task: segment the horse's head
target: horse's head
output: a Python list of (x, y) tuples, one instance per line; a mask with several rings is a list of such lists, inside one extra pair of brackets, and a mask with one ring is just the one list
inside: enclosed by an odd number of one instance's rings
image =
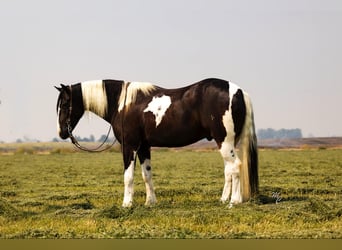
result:
[(73, 86), (66, 86), (61, 83), (61, 87), (55, 87), (60, 93), (58, 98), (57, 105), (57, 112), (58, 116), (57, 125), (57, 129), (59, 136), (63, 139), (67, 139), (71, 134), (73, 130), (82, 116), (84, 112), (83, 103), (78, 100), (78, 93), (74, 93), (75, 91)]

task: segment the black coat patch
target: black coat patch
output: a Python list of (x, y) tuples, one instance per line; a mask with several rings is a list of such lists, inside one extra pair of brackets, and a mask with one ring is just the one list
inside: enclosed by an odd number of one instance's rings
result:
[(246, 108), (243, 93), (241, 89), (238, 89), (238, 90), (232, 99), (232, 106), (231, 104), (232, 110), (232, 114), (234, 125), (235, 138), (235, 142), (237, 142), (240, 137), (242, 131), (244, 126), (246, 115)]

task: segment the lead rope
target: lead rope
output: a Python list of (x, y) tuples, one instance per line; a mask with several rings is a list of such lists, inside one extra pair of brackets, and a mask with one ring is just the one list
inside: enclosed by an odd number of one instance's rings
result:
[[(100, 149), (107, 141), (109, 137), (112, 126), (112, 124), (110, 124), (105, 140), (98, 146), (95, 148), (87, 148), (81, 145), (80, 144), (77, 140), (72, 133), (71, 121), (72, 105), (72, 89), (70, 85), (70, 100), (69, 113), (67, 121), (67, 127), (68, 133), (72, 143), (79, 149), (85, 151), (93, 153), (101, 152), (105, 151), (109, 149), (114, 145), (117, 140), (114, 134), (114, 139), (112, 143), (105, 148), (101, 149)], [(111, 121), (111, 123), (113, 119), (113, 115)], [(126, 95), (125, 97), (125, 102), (126, 100)]]
[[(100, 149), (107, 141), (109, 137), (110, 132), (112, 128), (112, 125), (110, 124), (105, 140), (97, 147), (92, 149), (82, 146), (77, 140), (72, 133), (71, 121), (72, 103), (72, 90), (70, 85), (70, 92), (71, 100), (70, 98), (69, 116), (67, 120), (67, 128), (69, 135), (70, 138), (72, 142), (78, 149), (88, 152), (94, 153), (101, 152), (105, 151), (109, 149), (114, 145), (117, 140), (114, 134), (114, 139), (112, 143), (108, 146), (106, 148)], [(123, 153), (124, 147), (124, 121), (126, 105), (127, 93), (127, 91), (129, 83), (127, 83), (125, 87), (125, 95), (123, 109), (121, 125), (121, 132), (122, 130), (121, 137), (121, 145), (122, 151)], [(134, 165), (135, 165), (137, 157), (137, 152), (134, 156)], [(141, 142), (136, 150), (139, 151), (141, 144)], [(111, 121), (112, 124), (113, 119), (113, 115)]]
[(68, 122), (68, 130), (69, 136), (72, 142), (75, 146), (76, 147), (81, 150), (94, 153), (101, 152), (105, 151), (109, 149), (114, 145), (117, 140), (116, 137), (111, 144), (106, 147), (102, 149), (101, 148), (107, 141), (108, 140), (111, 129), (111, 124), (110, 126), (105, 139), (100, 145), (94, 148), (87, 148), (81, 145), (80, 144), (77, 140), (73, 135), (72, 133), (70, 124)]

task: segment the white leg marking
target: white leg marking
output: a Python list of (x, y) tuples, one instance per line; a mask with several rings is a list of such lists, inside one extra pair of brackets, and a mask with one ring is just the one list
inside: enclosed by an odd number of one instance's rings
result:
[(240, 168), (241, 162), (237, 156), (231, 170), (232, 182), (232, 194), (230, 203), (231, 205), (236, 204), (242, 203), (241, 187), (240, 182)]
[(133, 185), (134, 175), (134, 161), (131, 161), (131, 163), (124, 173), (124, 198), (122, 206), (125, 207), (131, 207), (133, 203), (133, 199), (134, 189)]
[(231, 168), (228, 164), (230, 163), (226, 161), (224, 161), (225, 169), (224, 171), (225, 175), (225, 183), (221, 199), (222, 202), (225, 203), (228, 201), (229, 197), (231, 192), (232, 178), (230, 171), (230, 167)]
[(142, 170), (142, 176), (145, 183), (146, 189), (146, 201), (145, 205), (152, 205), (156, 203), (156, 199), (155, 192), (153, 187), (152, 176), (152, 171), (149, 158), (148, 160), (147, 158), (141, 166)]
[(170, 96), (166, 96), (164, 95), (160, 97), (153, 97), (152, 101), (151, 101), (145, 109), (144, 112), (152, 112), (155, 116), (156, 127), (160, 124), (165, 113), (171, 104), (171, 100)]
[(226, 203), (229, 199), (231, 193), (230, 208), (233, 204), (237, 204), (242, 202), (241, 188), (240, 183), (240, 168), (241, 162), (237, 155), (233, 145), (227, 142), (223, 142), (221, 147), (220, 152), (224, 160), (225, 170), (225, 183), (221, 199), (222, 202)]

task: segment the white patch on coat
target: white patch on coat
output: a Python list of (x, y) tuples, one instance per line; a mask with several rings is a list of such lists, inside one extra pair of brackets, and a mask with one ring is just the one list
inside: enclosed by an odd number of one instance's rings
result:
[[(229, 83), (229, 92), (230, 100), (232, 100), (232, 98), (236, 93), (239, 89), (241, 89), (239, 86), (234, 83), (230, 82)], [(230, 104), (231, 106), (231, 103)]]
[(107, 113), (107, 105), (108, 107), (107, 97), (106, 93), (105, 86), (102, 80), (97, 80), (93, 81), (86, 81), (81, 83), (82, 94), (83, 98), (84, 109), (87, 111), (90, 111), (94, 113), (103, 118), (104, 118)]
[(227, 134), (222, 143), (220, 150), (219, 150), (224, 160), (225, 170), (225, 183), (221, 199), (222, 202), (227, 202), (231, 193), (231, 198), (230, 205), (242, 202), (241, 190), (240, 179), (240, 168), (241, 162), (236, 152), (235, 147), (235, 139), (234, 124), (232, 116), (232, 101), (233, 97), (240, 88), (236, 84), (229, 82), (229, 106), (223, 116), (222, 119), (223, 124), (227, 133)]
[(171, 100), (170, 96), (162, 95), (164, 96), (158, 97), (153, 97), (152, 101), (150, 102), (144, 112), (151, 112), (153, 113), (155, 117), (156, 127), (160, 124), (165, 113), (171, 104)]
[(150, 83), (142, 82), (125, 82), (122, 86), (122, 88), (118, 103), (118, 112), (120, 112), (125, 106), (128, 107), (133, 103), (136, 101), (137, 94), (140, 90), (144, 95), (149, 95), (155, 88), (155, 86)]
[(240, 88), (236, 84), (229, 82), (229, 106), (228, 106), (226, 111), (222, 118), (223, 124), (226, 130), (227, 134), (227, 135), (224, 141), (229, 141), (234, 140), (235, 136), (234, 128), (234, 124), (232, 116), (232, 102), (233, 98), (236, 93)]

